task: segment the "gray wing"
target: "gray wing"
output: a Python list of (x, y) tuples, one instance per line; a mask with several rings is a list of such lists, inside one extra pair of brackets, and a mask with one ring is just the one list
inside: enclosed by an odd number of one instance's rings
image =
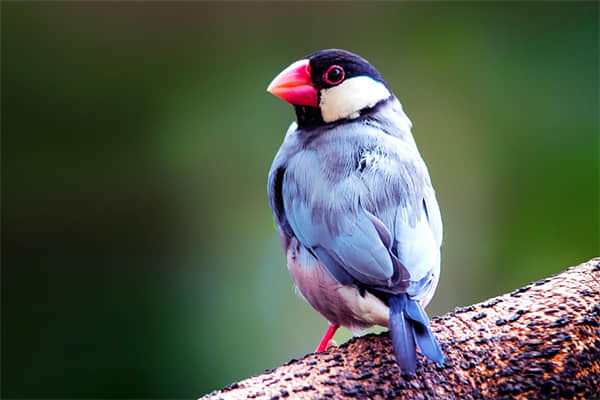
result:
[(301, 146), (296, 139), (294, 134), (296, 130), (297, 126), (296, 122), (292, 122), (287, 131), (282, 145), (276, 155), (271, 166), (268, 176), (267, 191), (270, 207), (273, 213), (274, 219), (283, 249), (287, 252), (290, 239), (295, 236), (288, 222), (285, 212), (283, 203), (282, 192), (283, 181), (288, 159), (301, 150)]
[(386, 225), (360, 202), (368, 197), (369, 188), (359, 174), (350, 174), (338, 180), (322, 173), (320, 158), (313, 150), (303, 150), (291, 157), (283, 174), (281, 189), (281, 197), (285, 221), (282, 228), (287, 225), (291, 233), (318, 258), (339, 282), (347, 284), (353, 281), (365, 286), (394, 293), (406, 291), (410, 280), (410, 274), (391, 250), (392, 237)]
[(426, 194), (424, 200), (425, 209), (428, 222), (438, 247), (441, 247), (443, 238), (443, 226), (439, 206), (434, 192), (432, 188)]
[[(397, 148), (399, 142), (389, 136), (375, 147), (366, 132), (361, 132), (360, 138), (346, 149), (322, 144), (311, 149), (289, 144), (296, 139), (288, 137), (277, 155), (269, 175), (269, 197), (284, 249), (292, 236), (312, 252), (341, 284), (354, 283), (392, 293), (406, 292), (416, 279), (422, 279), (424, 263), (419, 260), (421, 254), (439, 252), (439, 245), (434, 241), (433, 248), (425, 237), (425, 246), (415, 249), (415, 244), (419, 245), (425, 222), (429, 237), (434, 236), (425, 215), (438, 216), (439, 236), (441, 241), (441, 221), (434, 197), (427, 199), (429, 191), (433, 194), (425, 166), (415, 148)], [(366, 162), (356, 162), (357, 152), (359, 158), (364, 158)], [(425, 207), (427, 201), (427, 207), (437, 210), (437, 215)], [(344, 159), (349, 154), (353, 160)], [(361, 165), (356, 171), (355, 164)]]

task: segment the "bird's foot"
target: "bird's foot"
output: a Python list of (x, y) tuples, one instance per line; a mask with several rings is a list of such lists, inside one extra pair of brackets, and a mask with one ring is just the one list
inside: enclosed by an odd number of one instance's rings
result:
[(337, 344), (333, 339), (333, 337), (335, 333), (339, 327), (339, 325), (333, 324), (330, 323), (328, 328), (320, 342), (315, 352), (321, 352), (332, 346), (337, 346)]

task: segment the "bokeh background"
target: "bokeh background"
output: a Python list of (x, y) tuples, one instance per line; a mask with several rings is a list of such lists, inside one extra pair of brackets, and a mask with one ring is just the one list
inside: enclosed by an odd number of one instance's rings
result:
[[(398, 95), (414, 124), (414, 134), (437, 190), (445, 225), (441, 282), (428, 312), (433, 316), (508, 291), (599, 255), (598, 144), (598, 3), (285, 3), (29, 2), (3, 1), (2, 8), (2, 398), (103, 398), (112, 397), (193, 398), (313, 350), (327, 323), (294, 293), (267, 204), (265, 175), (294, 113), (290, 106), (264, 91), (271, 79), (289, 63), (319, 48), (341, 47), (363, 55), (375, 65)], [(335, 337), (341, 343), (351, 335), (342, 331)]]

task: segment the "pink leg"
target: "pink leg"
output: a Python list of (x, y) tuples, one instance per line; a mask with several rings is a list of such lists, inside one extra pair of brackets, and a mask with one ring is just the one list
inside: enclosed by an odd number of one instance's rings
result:
[(327, 349), (328, 345), (330, 341), (333, 337), (339, 327), (339, 325), (334, 324), (330, 323), (328, 328), (320, 342), (315, 352), (321, 352)]

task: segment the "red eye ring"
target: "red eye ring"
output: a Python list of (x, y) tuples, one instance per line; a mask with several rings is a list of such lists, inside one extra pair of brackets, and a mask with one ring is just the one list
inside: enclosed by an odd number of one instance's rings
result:
[[(343, 81), (345, 77), (345, 73), (342, 67), (341, 67), (337, 65), (331, 65), (326, 71), (323, 76), (323, 80), (327, 83), (331, 85), (335, 85)], [(330, 73), (334, 75), (330, 77)]]

